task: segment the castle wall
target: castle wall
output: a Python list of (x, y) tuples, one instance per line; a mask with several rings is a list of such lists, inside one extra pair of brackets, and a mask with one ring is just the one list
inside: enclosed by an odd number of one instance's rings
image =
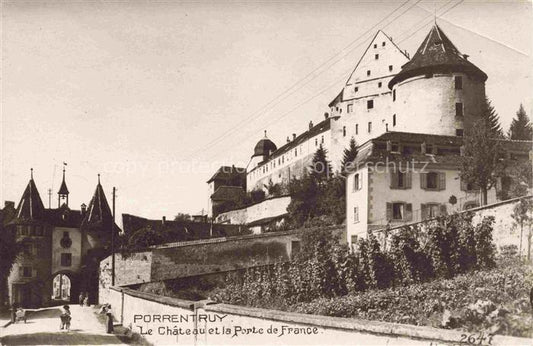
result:
[(270, 198), (258, 203), (245, 208), (234, 210), (219, 214), (216, 219), (216, 223), (247, 224), (259, 220), (267, 218), (280, 216), (287, 213), (287, 208), (291, 200), (291, 196), (282, 196), (280, 197)]
[(288, 184), (291, 179), (301, 177), (305, 171), (311, 164), (314, 155), (321, 143), (324, 149), (328, 150), (328, 160), (330, 150), (331, 136), (330, 129), (323, 132), (306, 140), (296, 147), (282, 154), (273, 157), (269, 160), (253, 169), (247, 173), (247, 190), (261, 189), (266, 190), (265, 186), (268, 186), (270, 181), (274, 184)]

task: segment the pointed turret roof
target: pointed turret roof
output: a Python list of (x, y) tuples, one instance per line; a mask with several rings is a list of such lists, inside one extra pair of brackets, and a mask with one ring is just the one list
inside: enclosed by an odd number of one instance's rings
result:
[(484, 82), (487, 78), (486, 74), (467, 59), (468, 56), (461, 54), (455, 46), (436, 23), (426, 37), (411, 60), (402, 66), (402, 70), (389, 83), (389, 88), (391, 88), (397, 83), (411, 77), (433, 73), (441, 73), (462, 72), (467, 74)]
[(34, 181), (33, 178), (33, 169), (31, 169), (31, 176), (27, 186), (19, 203), (16, 212), (15, 219), (20, 222), (21, 221), (33, 221), (41, 219), (43, 216), (44, 206)]
[(65, 179), (65, 168), (63, 168), (63, 179), (60, 188), (58, 192), (59, 195), (68, 195), (69, 193), (69, 191), (66, 184)]
[(98, 174), (98, 183), (94, 194), (90, 202), (88, 207), (84, 218), (81, 225), (82, 228), (97, 228), (103, 230), (107, 230), (110, 226), (112, 222), (112, 214), (108, 203), (102, 186), (100, 182), (100, 177)]

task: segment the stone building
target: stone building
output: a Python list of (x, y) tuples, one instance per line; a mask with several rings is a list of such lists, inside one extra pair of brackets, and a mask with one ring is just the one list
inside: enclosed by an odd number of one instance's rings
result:
[(23, 246), (23, 252), (13, 266), (8, 279), (8, 288), (10, 301), (26, 307), (37, 307), (57, 303), (77, 301), (80, 292), (88, 293), (90, 302), (97, 301), (98, 285), (98, 262), (110, 252), (111, 231), (119, 232), (119, 228), (112, 222), (112, 214), (108, 204), (99, 177), (95, 192), (88, 206), (82, 204), (80, 210), (71, 209), (68, 203), (69, 192), (66, 183), (64, 169), (62, 182), (58, 194), (58, 208), (45, 208), (34, 180), (32, 169), (31, 177), (18, 205), (14, 216), (6, 225), (3, 230), (13, 236), (15, 240)]

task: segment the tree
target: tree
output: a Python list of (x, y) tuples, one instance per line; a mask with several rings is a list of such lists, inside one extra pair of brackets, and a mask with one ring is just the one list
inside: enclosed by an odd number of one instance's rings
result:
[(533, 129), (528, 117), (524, 109), (522, 104), (520, 104), (520, 107), (516, 114), (516, 118), (512, 120), (508, 134), (509, 138), (513, 140), (532, 140), (533, 136)]
[(7, 280), (14, 264), (17, 258), (22, 250), (22, 243), (16, 242), (14, 232), (7, 228), (4, 228), (2, 224), (0, 224), (0, 252), (1, 256), (0, 265), (0, 304), (3, 304), (6, 297), (7, 291)]
[(321, 143), (314, 155), (310, 169), (310, 175), (313, 179), (319, 183), (324, 182), (332, 176), (332, 170), (330, 162), (327, 159), (327, 150), (323, 148)]
[(191, 219), (192, 219), (190, 215), (185, 213), (179, 213), (175, 216), (174, 221), (191, 221)]
[(493, 138), (504, 138), (504, 134), (500, 124), (499, 117), (491, 103), (489, 99), (486, 97), (482, 106), (482, 116), (485, 120), (487, 125), (490, 130), (491, 136)]
[(354, 137), (352, 137), (349, 144), (348, 148), (344, 148), (343, 158), (341, 164), (341, 175), (346, 176), (351, 167), (351, 166), (353, 162), (357, 156), (358, 152), (356, 142)]
[(501, 146), (499, 141), (492, 139), (493, 133), (486, 122), (482, 121), (477, 121), (472, 127), (464, 140), (464, 152), (460, 158), (461, 166), (461, 179), (470, 184), (477, 186), (482, 191), (482, 205), (487, 205), (487, 192), (496, 184), (498, 176), (502, 175), (503, 169), (503, 161), (501, 158)]

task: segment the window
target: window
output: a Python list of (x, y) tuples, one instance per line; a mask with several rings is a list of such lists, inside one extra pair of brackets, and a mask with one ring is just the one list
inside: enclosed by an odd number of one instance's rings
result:
[(383, 48), (386, 44), (385, 40), (383, 43), (382, 41), (382, 43)]
[(382, 86), (382, 82), (378, 82), (378, 88), (381, 88)]
[(294, 255), (300, 252), (301, 248), (301, 244), (300, 241), (291, 241), (291, 255)]
[(352, 246), (356, 247), (354, 246), (356, 245), (358, 240), (358, 236), (356, 235), (351, 235), (351, 240)]
[(387, 219), (393, 221), (410, 221), (412, 218), (412, 204), (408, 203), (400, 202), (394, 202), (392, 203), (387, 203)]
[(25, 277), (32, 277), (32, 268), (27, 266), (23, 266), (25, 267), (22, 267), (22, 276)]
[(425, 190), (444, 190), (446, 187), (446, 177), (444, 172), (428, 172), (426, 173), (420, 173), (420, 180), (421, 188)]
[(354, 223), (355, 223), (359, 222), (359, 218), (358, 207), (354, 207)]
[(389, 68), (388, 66), (390, 73), (393, 69), (393, 65), (389, 65)]
[(393, 126), (396, 126), (396, 114), (393, 114), (393, 118), (392, 122)]
[(396, 99), (396, 89), (394, 89), (393, 92), (393, 103)]
[(315, 146), (318, 146), (318, 138), (315, 138)]
[(295, 150), (295, 158), (297, 155), (297, 147)]
[(321, 139), (321, 143), (324, 143), (324, 137), (322, 134)]
[(408, 171), (404, 172), (400, 171), (401, 167), (396, 171), (391, 171), (390, 174), (390, 188), (393, 189), (410, 189), (412, 186), (412, 173)]
[(454, 81), (455, 79), (455, 89), (458, 90), (462, 90), (463, 86), (462, 85), (462, 76), (455, 76)]
[(464, 130), (462, 129), (456, 129), (456, 136), (461, 137), (463, 137), (464, 133)]
[(461, 103), (456, 103), (455, 106), (456, 113), (456, 117), (463, 117), (464, 114), (463, 109), (463, 104)]
[(391, 150), (389, 151), (399, 153), (400, 151), (400, 146), (398, 142), (391, 142)]
[(347, 107), (347, 113), (351, 113), (353, 110), (353, 104), (348, 104)]
[(368, 133), (371, 133), (372, 127), (372, 122), (368, 122)]
[(377, 48), (377, 44), (374, 44), (374, 48)]
[(375, 54), (375, 60), (378, 60), (379, 58), (379, 54)]
[(355, 127), (355, 134), (358, 135), (358, 124), (356, 124)]
[(69, 253), (62, 253), (61, 256), (61, 266), (70, 267), (72, 263), (72, 255)]
[(346, 135), (346, 126), (343, 126), (343, 137), (347, 136)]
[(32, 244), (26, 243), (24, 244), (23, 245), (23, 253), (26, 255), (32, 255), (33, 253), (32, 248)]
[(354, 182), (353, 189), (354, 191), (359, 190), (362, 188), (362, 180), (359, 174), (355, 174), (354, 177)]
[(367, 76), (370, 76), (371, 75), (371, 71), (369, 70), (367, 70)]
[(354, 92), (358, 92), (358, 87), (355, 87), (354, 90)]
[(367, 109), (372, 109), (374, 108), (374, 104), (373, 100), (367, 100)]
[(437, 189), (438, 185), (438, 174), (435, 172), (431, 172), (426, 175), (427, 182), (426, 180), (427, 187), (429, 189)]
[(421, 204), (421, 215), (423, 220), (428, 219), (435, 218), (439, 216), (447, 214), (446, 213), (446, 205), (435, 203), (428, 203), (426, 204)]

